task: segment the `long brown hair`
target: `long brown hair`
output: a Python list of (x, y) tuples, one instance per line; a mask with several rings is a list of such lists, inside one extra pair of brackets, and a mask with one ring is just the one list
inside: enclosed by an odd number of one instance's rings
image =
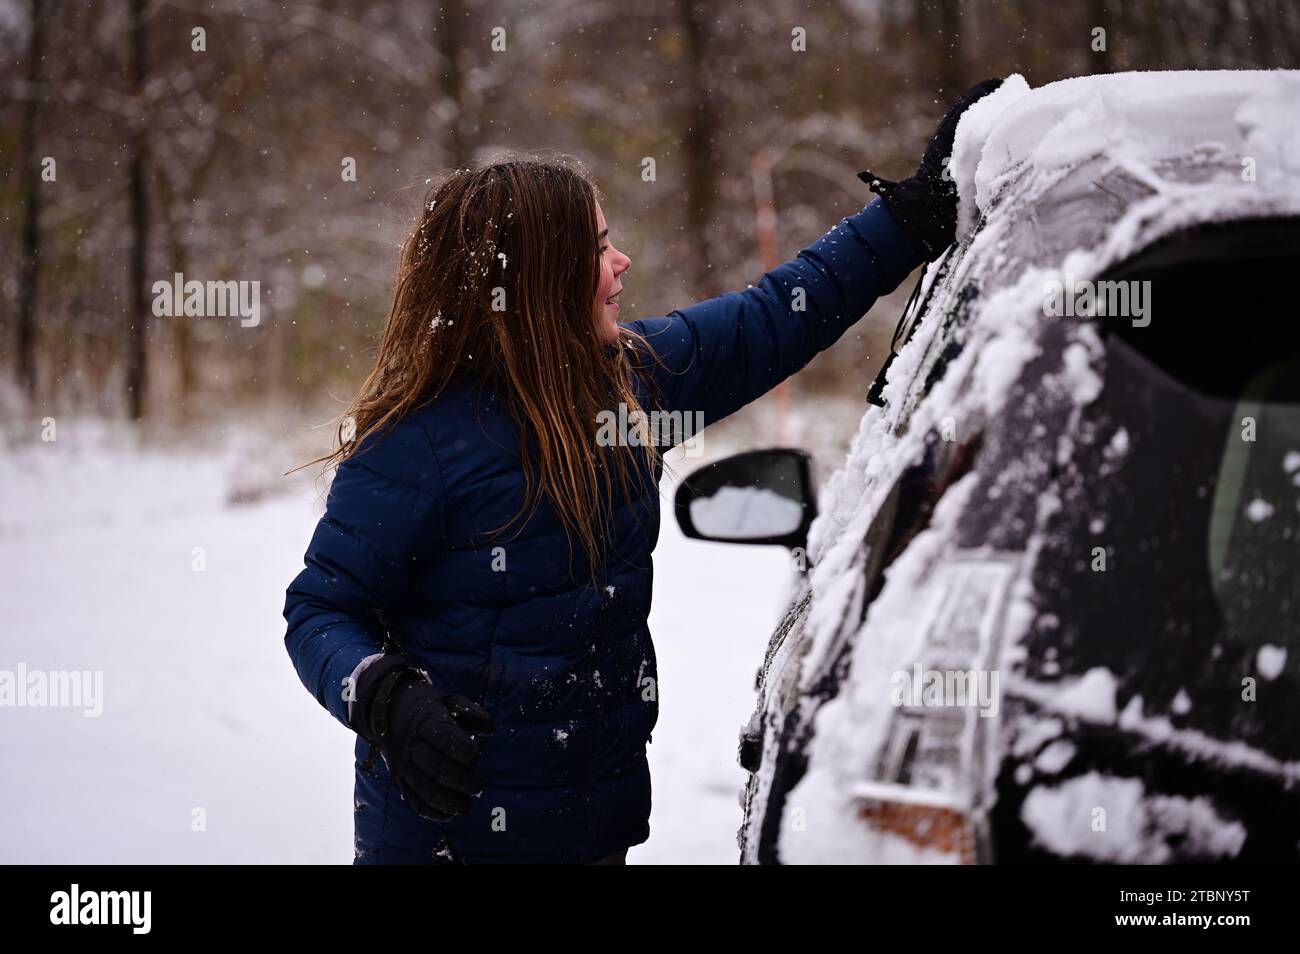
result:
[[(599, 192), (586, 168), (572, 156), (511, 154), (443, 174), (428, 191), (414, 230), (401, 248), (395, 293), (374, 366), (337, 425), (337, 449), (315, 461), (337, 466), (369, 437), (432, 402), (453, 379), (472, 380), (489, 386), (505, 404), (519, 432), (527, 490), (522, 510), (492, 534), (523, 526), (545, 496), (560, 517), (571, 545), (575, 536), (585, 548), (594, 578), (604, 574), (615, 483), (623, 496), (644, 492), (660, 456), (652, 442), (642, 440), (640, 448), (597, 446), (597, 414), (625, 403), (629, 417), (642, 410), (634, 384), (639, 361), (652, 354), (640, 336), (622, 327), (617, 348), (603, 344), (598, 335), (593, 312), (600, 276), (596, 210)], [(527, 448), (530, 436), (536, 447), (536, 460)]]

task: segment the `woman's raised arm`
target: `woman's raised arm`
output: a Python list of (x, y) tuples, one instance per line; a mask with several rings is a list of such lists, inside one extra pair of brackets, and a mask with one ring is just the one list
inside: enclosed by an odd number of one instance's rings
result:
[(956, 188), (947, 169), (959, 121), (965, 110), (998, 87), (1000, 80), (989, 80), (972, 88), (941, 120), (914, 175), (895, 183), (867, 171), (859, 175), (880, 197), (858, 213), (843, 220), (795, 258), (767, 272), (757, 284), (740, 293), (728, 293), (660, 318), (629, 323), (645, 337), (661, 362), (648, 362), (667, 411), (702, 414), (706, 426), (742, 407), (783, 381), (834, 342), (882, 296), (895, 289), (915, 266), (938, 257), (954, 239), (957, 209)]
[(630, 327), (645, 337), (663, 363), (649, 362), (667, 410), (703, 414), (703, 424), (709, 425), (751, 402), (806, 365), (819, 352), (829, 347), (883, 295), (893, 291), (923, 259), (923, 249), (901, 229), (881, 199), (877, 199), (859, 212), (844, 219), (791, 260), (765, 273), (758, 283), (740, 292), (726, 293), (662, 317), (631, 322)]

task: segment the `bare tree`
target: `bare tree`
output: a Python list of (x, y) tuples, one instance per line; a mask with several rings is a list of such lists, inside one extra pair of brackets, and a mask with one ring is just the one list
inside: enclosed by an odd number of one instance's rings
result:
[(694, 0), (677, 0), (676, 18), (684, 40), (685, 84), (688, 98), (683, 141), (686, 175), (686, 233), (690, 254), (691, 271), (690, 288), (696, 296), (711, 296), (719, 291), (717, 278), (712, 266), (708, 231), (713, 222), (717, 188), (713, 140), (720, 133), (721, 117), (714, 92), (710, 89), (706, 72), (711, 43), (709, 20), (704, 5)]
[(131, 0), (128, 38), (131, 45), (130, 87), (137, 104), (132, 116), (129, 167), (129, 191), (131, 258), (129, 271), (130, 293), (128, 298), (126, 395), (130, 417), (136, 421), (143, 419), (147, 374), (147, 356), (146, 339), (148, 300), (146, 292), (149, 233), (149, 211), (146, 172), (148, 142), (144, 103), (145, 85), (148, 70), (146, 12), (146, 0)]
[(460, 167), (467, 163), (470, 157), (463, 129), (464, 93), (460, 62), (463, 40), (462, 29), (465, 12), (462, 0), (446, 0), (437, 6), (433, 28), (434, 39), (442, 60), (442, 67), (439, 79), (444, 102), (452, 113), (448, 119), (448, 152), (453, 165)]
[(36, 317), (40, 278), (40, 240), (41, 184), (39, 151), (37, 147), (41, 104), (40, 83), (40, 67), (44, 55), (47, 9), (43, 0), (33, 0), (26, 78), (27, 91), (20, 139), (23, 157), (24, 201), (21, 245), (22, 249), (17, 316), (17, 378), (29, 401), (35, 398), (37, 385), (36, 350)]

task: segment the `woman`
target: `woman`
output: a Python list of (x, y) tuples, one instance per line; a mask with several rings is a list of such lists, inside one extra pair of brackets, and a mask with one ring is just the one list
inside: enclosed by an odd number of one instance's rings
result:
[[(863, 173), (881, 197), (742, 293), (726, 294), (665, 317), (619, 324), (619, 297), (630, 261), (613, 243), (592, 182), (573, 162), (511, 157), (453, 173), (434, 187), (400, 258), (395, 297), (374, 368), (341, 423), (336, 476), (301, 572), (288, 587), (286, 647), (304, 684), (333, 716), (356, 733), (356, 863), (621, 863), (628, 847), (647, 840), (652, 790), (645, 749), (658, 715), (656, 656), (646, 623), (659, 518), (659, 449), (646, 440), (597, 441), (600, 412), (663, 410), (718, 420), (765, 393), (827, 347), (925, 258), (935, 259), (952, 240), (957, 200), (942, 171), (960, 111), (993, 87), (982, 83), (944, 118), (915, 177), (894, 184)], [(791, 308), (796, 287), (805, 307)]]

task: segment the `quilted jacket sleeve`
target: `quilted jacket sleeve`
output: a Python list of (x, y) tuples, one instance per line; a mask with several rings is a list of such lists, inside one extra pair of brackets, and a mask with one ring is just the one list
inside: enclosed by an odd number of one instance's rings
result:
[(691, 414), (702, 412), (704, 425), (711, 424), (751, 402), (806, 365), (819, 352), (829, 347), (874, 304), (877, 298), (894, 290), (923, 259), (922, 249), (903, 233), (879, 198), (854, 215), (846, 218), (791, 260), (765, 273), (756, 285), (704, 301), (664, 317), (632, 321), (629, 326), (644, 336), (660, 361), (646, 362), (666, 410)]
[(383, 628), (376, 611), (393, 611), (401, 605), (416, 567), (435, 553), (444, 529), (445, 503), (443, 486), (434, 448), (423, 426), (409, 418), (384, 435), (372, 435), (339, 466), (327, 499), (326, 511), (319, 521), (305, 555), (305, 567), (288, 586), (284, 613), (288, 626), (284, 644), (302, 682), (322, 706), (349, 729), (349, 679), (367, 657), (383, 651)]

